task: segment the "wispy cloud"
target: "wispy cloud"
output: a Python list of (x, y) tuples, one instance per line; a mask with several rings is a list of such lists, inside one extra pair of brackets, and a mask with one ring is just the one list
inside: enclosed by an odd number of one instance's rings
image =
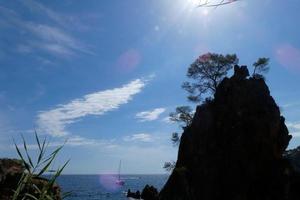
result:
[(101, 18), (101, 14), (97, 13), (86, 12), (86, 13), (80, 15), (74, 14), (76, 15), (73, 15), (69, 13), (67, 14), (55, 11), (49, 7), (44, 5), (40, 2), (32, 0), (22, 0), (21, 3), (32, 12), (35, 14), (38, 14), (51, 20), (60, 26), (61, 26), (66, 29), (70, 29), (78, 31), (87, 31), (92, 29), (94, 30), (98, 28), (98, 27), (93, 26), (93, 27), (89, 26), (92, 21), (97, 21)]
[(291, 135), (294, 137), (300, 137), (300, 122), (287, 122), (286, 125), (287, 126), (289, 130)]
[(136, 118), (140, 119), (138, 120), (142, 122), (148, 121), (152, 121), (158, 119), (160, 115), (166, 111), (166, 109), (164, 108), (157, 108), (152, 110), (140, 112), (136, 114)]
[(281, 107), (286, 108), (292, 108), (300, 106), (300, 102), (295, 102), (291, 103), (287, 103), (282, 105)]
[(25, 28), (37, 37), (42, 41), (44, 42), (40, 43), (35, 43), (31, 42), (31, 44), (43, 49), (52, 53), (63, 54), (69, 55), (79, 51), (85, 53), (89, 54), (93, 54), (88, 48), (79, 41), (62, 30), (57, 27), (55, 27), (43, 24), (37, 24), (30, 22), (26, 22), (28, 23), (23, 24), (24, 28)]
[(32, 52), (32, 48), (30, 46), (22, 44), (20, 44), (18, 45), (16, 50), (20, 53), (31, 53)]
[(135, 134), (128, 136), (126, 136), (122, 139), (124, 139), (124, 141), (128, 142), (132, 141), (143, 142), (151, 142), (155, 139), (149, 134), (145, 133), (138, 133), (140, 134)]
[(165, 123), (171, 124), (175, 122), (171, 121), (169, 116), (165, 117), (160, 121), (166, 122)]
[(68, 139), (67, 138), (66, 145), (69, 146), (101, 146), (107, 148), (112, 148), (116, 146), (117, 145), (112, 142), (114, 141), (104, 140), (91, 139), (79, 136), (74, 136), (73, 134), (73, 136)]
[[(30, 33), (29, 37), (23, 34), (22, 37), (25, 38), (16, 48), (18, 52), (26, 53), (30, 53), (34, 50), (42, 50), (52, 55), (57, 56), (67, 56), (76, 55), (77, 53), (94, 54), (87, 46), (77, 39), (62, 29), (57, 26), (46, 24), (37, 23), (32, 21), (24, 20), (18, 13), (13, 10), (0, 6), (0, 15), (4, 18), (6, 23), (11, 27), (14, 27), (17, 31), (21, 31), (24, 33)], [(47, 9), (40, 4), (39, 8)], [(54, 16), (50, 18), (54, 18), (55, 14), (51, 14)], [(29, 1), (35, 4), (34, 1)], [(59, 19), (55, 20), (59, 22)]]
[(55, 108), (47, 111), (43, 111), (38, 114), (37, 121), (38, 127), (41, 132), (45, 132), (53, 136), (63, 136), (68, 135), (68, 132), (64, 129), (69, 125), (88, 115), (101, 115), (109, 111), (118, 109), (120, 105), (128, 103), (132, 98), (136, 94), (140, 92), (145, 85), (147, 81), (141, 79), (137, 79), (121, 87), (97, 92), (86, 95), (81, 98), (73, 100), (67, 104), (59, 105)]
[(47, 7), (40, 3), (32, 0), (22, 0), (21, 3), (31, 10), (34, 11), (41, 13), (47, 16), (51, 19), (57, 23), (61, 25), (65, 25), (65, 21), (63, 16), (60, 14)]
[[(51, 148), (53, 147), (55, 148), (60, 146), (75, 147), (83, 146), (94, 147), (99, 147), (103, 148), (110, 149), (117, 147), (119, 145), (115, 144), (112, 140), (107, 140), (91, 139), (83, 137), (77, 135), (73, 135), (70, 137), (68, 137), (64, 139), (61, 139), (49, 142), (48, 144), (47, 142), (47, 148)], [(26, 145), (28, 149), (33, 150), (37, 150), (38, 148), (38, 144), (34, 143), (30, 144), (28, 144)], [(19, 143), (17, 146), (20, 148), (24, 148), (22, 143)], [(11, 148), (15, 148), (14, 145), (10, 145)]]

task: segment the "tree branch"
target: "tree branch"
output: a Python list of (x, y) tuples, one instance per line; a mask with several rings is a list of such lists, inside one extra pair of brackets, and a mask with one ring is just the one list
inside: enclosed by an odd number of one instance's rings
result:
[(207, 1), (204, 3), (197, 6), (198, 7), (214, 7), (216, 8), (220, 6), (230, 4), (241, 0), (229, 0), (225, 2), (224, 1), (226, 0), (221, 0), (221, 2), (217, 4), (209, 4), (209, 2)]

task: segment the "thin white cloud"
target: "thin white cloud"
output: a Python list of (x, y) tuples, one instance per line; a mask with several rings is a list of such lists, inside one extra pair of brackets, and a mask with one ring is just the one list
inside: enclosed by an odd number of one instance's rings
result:
[(27, 54), (27, 53), (31, 53), (32, 52), (32, 48), (30, 46), (22, 44), (18, 45), (16, 50), (18, 51), (16, 52)]
[(22, 0), (23, 5), (27, 8), (32, 12), (36, 14), (39, 14), (43, 16), (48, 18), (60, 26), (61, 26), (65, 29), (70, 29), (78, 31), (84, 31), (91, 30), (91, 28), (94, 30), (100, 27), (90, 26), (88, 22), (89, 22), (93, 20), (99, 20), (101, 14), (97, 12), (97, 13), (86, 12), (86, 13), (80, 15), (68, 13), (67, 15), (63, 13), (55, 11), (49, 7), (45, 5), (40, 2), (31, 0)]
[(102, 115), (107, 112), (118, 109), (120, 105), (128, 103), (132, 99), (133, 95), (139, 93), (146, 84), (145, 80), (137, 79), (121, 87), (97, 92), (86, 95), (81, 98), (73, 100), (67, 104), (59, 105), (55, 108), (47, 111), (43, 111), (38, 114), (37, 121), (38, 128), (40, 132), (44, 132), (53, 136), (64, 136), (69, 134), (65, 129), (67, 126), (77, 121), (86, 116), (91, 115)]
[(124, 139), (124, 141), (128, 142), (132, 141), (143, 142), (151, 142), (155, 139), (149, 134), (145, 133), (138, 133), (140, 134), (135, 134), (128, 136), (126, 136), (122, 139)]
[(164, 108), (157, 108), (152, 110), (140, 112), (136, 114), (136, 118), (140, 119), (138, 120), (142, 122), (148, 121), (152, 121), (158, 119), (160, 115), (166, 111), (166, 109)]
[(68, 33), (57, 26), (51, 26), (47, 24), (42, 24), (31, 21), (24, 20), (19, 14), (12, 10), (4, 7), (0, 7), (0, 16), (4, 17), (6, 23), (12, 27), (20, 31), (32, 34), (24, 40), (22, 44), (17, 47), (17, 51), (29, 53), (29, 49), (32, 53), (34, 49), (37, 49), (45, 51), (51, 54), (57, 56), (67, 56), (74, 55), (77, 53), (94, 54), (89, 48), (80, 41), (72, 36)]
[(169, 124), (173, 124), (174, 122), (170, 120), (170, 117), (168, 116), (166, 117), (164, 117), (161, 121)]
[(281, 106), (284, 108), (291, 108), (300, 106), (300, 102), (292, 102), (294, 103), (288, 103)]
[[(105, 140), (93, 139), (85, 138), (77, 135), (73, 135), (70, 137), (66, 137), (68, 138), (61, 139), (54, 141), (52, 141), (48, 143), (46, 148), (52, 148), (52, 147), (56, 148), (63, 145), (63, 146), (72, 147), (86, 146), (91, 147), (99, 147), (109, 149), (111, 149), (119, 146), (116, 144), (111, 140)], [(34, 143), (32, 144), (27, 144), (26, 147), (31, 150), (37, 150), (38, 148), (38, 144)], [(21, 149), (23, 149), (24, 148), (22, 143), (19, 143), (17, 146)], [(15, 148), (14, 145), (10, 145), (11, 148)]]
[(300, 137), (300, 122), (287, 122), (286, 125), (288, 127), (290, 134), (294, 137)]
[(66, 25), (65, 22), (67, 21), (65, 21), (63, 16), (49, 8), (38, 2), (31, 0), (22, 0), (21, 3), (31, 10), (34, 11), (36, 11), (43, 14), (47, 16), (51, 19), (57, 23), (61, 25)]
[(24, 27), (29, 31), (35, 35), (40, 39), (44, 41), (44, 45), (40, 45), (40, 48), (44, 48), (45, 50), (52, 51), (59, 53), (64, 53), (67, 51), (74, 52), (78, 51), (89, 54), (94, 54), (89, 50), (80, 42), (76, 39), (65, 32), (63, 30), (56, 27), (51, 26), (43, 24), (37, 24), (30, 22), (28, 22), (24, 24)]
[(290, 134), (294, 137), (300, 137), (300, 131), (296, 132), (291, 132)]
[(32, 47), (39, 48), (52, 54), (56, 55), (63, 55), (67, 56), (74, 55), (77, 53), (75, 52), (80, 52), (88, 54), (93, 54), (93, 52), (91, 51), (84, 45), (81, 42), (62, 30), (57, 27), (47, 25), (43, 24), (38, 24), (31, 22), (23, 22), (21, 26), (22, 27), (26, 30), (34, 35), (35, 35), (35, 40), (31, 41), (27, 41), (28, 45)]

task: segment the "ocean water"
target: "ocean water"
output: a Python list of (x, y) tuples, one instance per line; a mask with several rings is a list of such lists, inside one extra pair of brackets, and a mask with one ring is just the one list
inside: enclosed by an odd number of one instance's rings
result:
[(160, 190), (166, 182), (169, 175), (166, 174), (162, 175), (122, 175), (120, 179), (125, 181), (124, 186), (118, 186), (115, 182), (118, 178), (114, 175), (63, 175), (59, 177), (57, 181), (61, 188), (63, 192), (71, 192), (70, 196), (65, 199), (68, 200), (127, 200), (125, 193), (129, 189), (132, 191), (140, 190), (140, 193), (146, 184), (155, 186), (156, 188)]

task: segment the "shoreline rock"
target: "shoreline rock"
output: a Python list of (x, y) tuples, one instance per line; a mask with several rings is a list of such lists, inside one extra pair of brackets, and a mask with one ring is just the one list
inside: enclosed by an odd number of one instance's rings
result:
[[(22, 161), (17, 159), (10, 159), (6, 158), (4, 159), (0, 159), (0, 199), (3, 200), (11, 200), (12, 197), (14, 193), (13, 191), (16, 189), (18, 184), (21, 177), (25, 172), (25, 168)], [(45, 178), (39, 177), (36, 177), (32, 178), (31, 183), (30, 183), (25, 186), (25, 190), (24, 192), (34, 195), (36, 193), (36, 189), (32, 186), (33, 184), (39, 188), (41, 189), (45, 185), (49, 182), (49, 180)], [(55, 183), (51, 189), (52, 194), (54, 194), (54, 196), (55, 200), (61, 200), (61, 192), (60, 187), (56, 184)]]

